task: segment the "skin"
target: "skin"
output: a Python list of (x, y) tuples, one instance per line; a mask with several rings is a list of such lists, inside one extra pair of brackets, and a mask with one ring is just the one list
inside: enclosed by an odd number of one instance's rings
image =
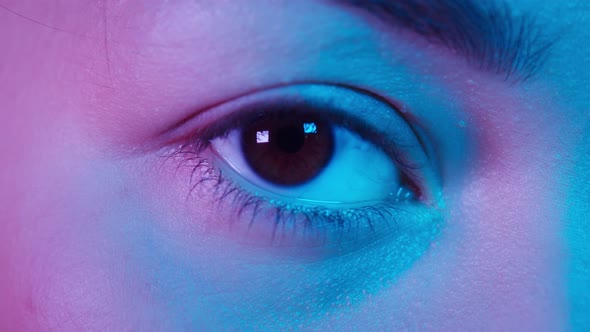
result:
[[(0, 144), (3, 155), (0, 177), (0, 330), (20, 331), (247, 329), (318, 329), (537, 330), (588, 329), (590, 322), (585, 314), (590, 310), (588, 218), (590, 157), (587, 86), (590, 82), (590, 39), (590, 7), (585, 1), (509, 1), (514, 9), (534, 12), (548, 32), (562, 31), (548, 62), (535, 79), (512, 85), (493, 75), (478, 71), (458, 56), (407, 33), (389, 31), (377, 22), (337, 5), (319, 1), (156, 1), (127, 2), (62, 0), (48, 3), (2, 0), (0, 11), (0, 117)], [(167, 129), (198, 111), (259, 89), (302, 82), (324, 82), (364, 88), (402, 103), (435, 152), (438, 181), (431, 182), (432, 190), (442, 192), (441, 200), (421, 210), (436, 213), (441, 221), (432, 223), (432, 214), (421, 212), (400, 222), (401, 234), (339, 243), (287, 239), (280, 245), (269, 245), (269, 223), (262, 218), (247, 235), (242, 222), (232, 227), (231, 199), (219, 210), (207, 189), (191, 194), (190, 168), (173, 158), (161, 157), (207, 121), (197, 117), (172, 133)]]

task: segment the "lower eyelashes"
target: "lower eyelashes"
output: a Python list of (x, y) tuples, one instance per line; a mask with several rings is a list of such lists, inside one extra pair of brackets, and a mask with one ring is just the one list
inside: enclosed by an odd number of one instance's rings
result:
[[(216, 165), (214, 156), (203, 156), (190, 150), (176, 152), (181, 158), (181, 166), (189, 168), (192, 180), (190, 198), (213, 203), (215, 222), (226, 221), (232, 230), (241, 240), (259, 245), (286, 246), (348, 246), (353, 242), (367, 239), (395, 235), (400, 228), (398, 220), (403, 217), (405, 221), (425, 216), (419, 204), (412, 201), (410, 190), (401, 187), (384, 200), (371, 205), (340, 209), (323, 206), (303, 206), (256, 194), (245, 190), (223, 171), (223, 167)], [(428, 218), (433, 217), (428, 213)]]

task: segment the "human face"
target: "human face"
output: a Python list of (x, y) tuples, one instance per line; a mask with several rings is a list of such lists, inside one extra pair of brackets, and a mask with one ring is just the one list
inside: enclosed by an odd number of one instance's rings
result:
[[(590, 82), (589, 5), (583, 1), (509, 1), (515, 16), (534, 14), (545, 39), (553, 41), (549, 55), (534, 77), (524, 81), (480, 68), (474, 58), (405, 27), (392, 28), (389, 17), (339, 1), (300, 0), (196, 1), (56, 1), (3, 1), (0, 10), (0, 131), (3, 156), (0, 178), (0, 306), (2, 330), (50, 330), (325, 329), (547, 330), (590, 327), (588, 268), (590, 175), (587, 86)], [(222, 134), (198, 154), (194, 143), (250, 106), (263, 103), (265, 111), (277, 112), (277, 104), (300, 101), (323, 114), (335, 110), (348, 124), (361, 122), (380, 133), (371, 141), (352, 127), (341, 126), (333, 144), (342, 147), (343, 136), (364, 149), (334, 149), (349, 156), (329, 166), (336, 175), (317, 179), (329, 185), (297, 193), (316, 202), (291, 200), (293, 189), (254, 183), (253, 174), (233, 168), (240, 158), (239, 144)], [(421, 167), (410, 179), (415, 197), (370, 210), (376, 213), (349, 217), (353, 205), (392, 199), (380, 196), (385, 181), (396, 183), (394, 195), (402, 179), (387, 177), (404, 168), (386, 153), (392, 146)], [(343, 217), (342, 223), (325, 217), (326, 211)], [(347, 201), (351, 204), (323, 204), (317, 200)], [(361, 186), (363, 190), (345, 190), (350, 183)]]

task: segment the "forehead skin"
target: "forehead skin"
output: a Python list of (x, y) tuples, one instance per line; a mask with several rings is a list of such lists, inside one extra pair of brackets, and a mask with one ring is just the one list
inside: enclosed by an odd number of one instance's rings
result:
[[(317, 328), (403, 328), (456, 329), (460, 328), (535, 329), (574, 324), (581, 329), (590, 325), (584, 313), (588, 312), (588, 232), (590, 159), (586, 152), (590, 148), (587, 89), (590, 63), (590, 6), (584, 1), (509, 1), (516, 12), (534, 12), (547, 32), (560, 34), (550, 59), (537, 78), (521, 86), (509, 86), (470, 68), (447, 52), (431, 48), (407, 35), (391, 35), (337, 7), (316, 1), (155, 1), (127, 2), (62, 0), (47, 2), (4, 0), (0, 9), (0, 147), (3, 152), (0, 176), (0, 311), (0, 330), (16, 330), (22, 327), (45, 330), (157, 329), (168, 330), (220, 324), (227, 318), (225, 328), (286, 327), (312, 324)], [(441, 148), (447, 181), (448, 205), (452, 211), (439, 242), (392, 283), (348, 307), (345, 300), (323, 303), (314, 299), (325, 288), (347, 295), (342, 279), (350, 264), (344, 259), (307, 265), (290, 262), (275, 263), (276, 256), (258, 254), (219, 240), (203, 240), (203, 226), (193, 220), (207, 204), (182, 214), (184, 195), (171, 186), (187, 180), (159, 177), (147, 158), (128, 158), (149, 155), (161, 129), (200, 108), (255, 88), (312, 79), (371, 86), (388, 95), (402, 94), (411, 101), (426, 93), (450, 112), (426, 112), (427, 104), (416, 103), (416, 116)], [(449, 137), (477, 139), (484, 152), (458, 151)], [(444, 131), (444, 124), (468, 118), (468, 134)], [(396, 47), (384, 42), (380, 35), (397, 38)], [(388, 83), (393, 74), (410, 81)], [(370, 261), (378, 259), (368, 254), (358, 261)], [(376, 273), (394, 273), (380, 266)], [(379, 252), (396, 251), (383, 246)]]

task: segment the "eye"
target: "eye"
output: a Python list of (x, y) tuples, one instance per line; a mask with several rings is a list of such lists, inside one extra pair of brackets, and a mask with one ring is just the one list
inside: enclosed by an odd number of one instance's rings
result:
[(411, 183), (389, 155), (384, 149), (369, 141), (352, 129), (346, 128), (342, 116), (328, 115), (322, 109), (314, 109), (313, 105), (290, 105), (284, 104), (269, 104), (251, 114), (241, 114), (248, 121), (238, 121), (245, 124), (211, 141), (212, 148), (229, 169), (242, 178), (244, 187), (278, 201), (295, 204), (337, 207), (348, 207), (375, 204), (393, 195), (397, 201), (413, 199), (416, 195), (415, 191), (417, 187)]
[[(225, 212), (234, 211), (232, 225), (263, 225), (274, 240), (278, 231), (307, 237), (311, 234), (339, 238), (345, 233), (350, 237), (352, 228), (361, 237), (371, 234), (391, 234), (393, 225), (406, 225), (410, 228), (435, 219), (433, 206), (437, 185), (435, 169), (429, 157), (424, 141), (402, 116), (398, 108), (384, 99), (365, 91), (341, 86), (318, 84), (302, 84), (270, 89), (250, 94), (221, 104), (200, 114), (194, 121), (199, 128), (184, 149), (198, 157), (200, 170), (197, 189), (202, 189), (199, 194), (213, 196)], [(205, 189), (201, 188), (203, 183), (214, 183)]]

